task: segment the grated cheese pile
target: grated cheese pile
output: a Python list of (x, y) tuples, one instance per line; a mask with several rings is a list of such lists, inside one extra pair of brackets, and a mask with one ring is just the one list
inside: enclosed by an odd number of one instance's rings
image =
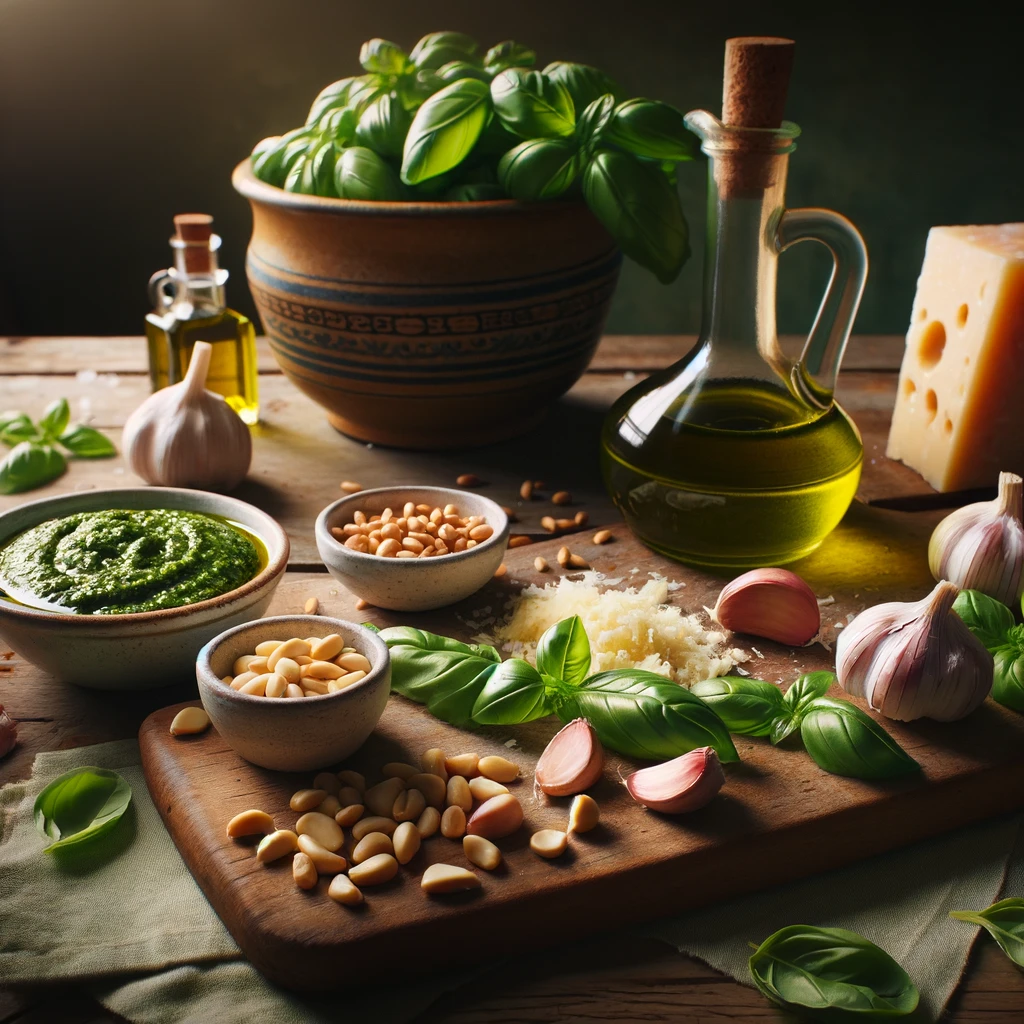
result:
[(599, 585), (605, 578), (598, 572), (587, 572), (581, 580), (564, 577), (542, 588), (532, 585), (523, 590), (506, 622), (496, 627), (492, 638), (505, 652), (534, 660), (537, 641), (549, 625), (577, 613), (583, 621), (592, 649), (592, 672), (632, 667), (654, 672), (685, 686), (715, 676), (722, 675), (749, 657), (743, 650), (725, 648), (726, 632), (704, 628), (698, 615), (688, 615), (667, 602), (670, 589), (678, 589), (663, 578), (653, 578), (639, 589), (601, 590)]

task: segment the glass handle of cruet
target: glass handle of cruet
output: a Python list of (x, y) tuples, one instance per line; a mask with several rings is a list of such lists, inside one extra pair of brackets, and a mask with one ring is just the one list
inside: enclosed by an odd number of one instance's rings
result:
[(793, 386), (809, 404), (825, 409), (831, 405), (838, 371), (863, 293), (868, 267), (867, 248), (857, 228), (842, 215), (825, 209), (803, 208), (784, 211), (777, 224), (776, 247), (780, 253), (799, 242), (813, 240), (827, 246), (833, 258), (833, 270), (816, 317), (800, 357), (793, 369)]

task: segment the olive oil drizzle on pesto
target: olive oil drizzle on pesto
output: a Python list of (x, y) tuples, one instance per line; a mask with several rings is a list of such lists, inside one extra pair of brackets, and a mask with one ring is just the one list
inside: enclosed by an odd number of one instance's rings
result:
[(227, 593), (252, 579), (260, 569), (261, 555), (255, 539), (220, 518), (184, 510), (146, 509), (85, 512), (49, 520), (20, 534), (0, 552), (0, 588), (20, 603), (81, 614), (123, 614), (179, 607)]

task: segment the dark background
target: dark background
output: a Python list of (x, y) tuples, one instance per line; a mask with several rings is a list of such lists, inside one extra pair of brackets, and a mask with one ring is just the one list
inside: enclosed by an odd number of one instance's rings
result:
[[(1024, 220), (1020, 23), (994, 15), (1003, 5), (964, 5), (954, 17), (930, 5), (829, 4), (820, 6), (733, 2), (503, 0), (351, 3), (338, 0), (0, 0), (0, 334), (140, 334), (147, 278), (171, 259), (166, 242), (175, 212), (209, 211), (225, 241), (221, 262), (232, 271), (229, 304), (253, 313), (244, 278), (244, 254), (250, 223), (247, 204), (230, 189), (230, 171), (258, 139), (301, 124), (313, 96), (328, 82), (358, 72), (358, 46), (377, 34), (409, 47), (426, 31), (455, 28), (478, 36), (485, 46), (512, 36), (536, 48), (541, 66), (557, 58), (596, 64), (620, 80), (629, 93), (720, 112), (723, 40), (736, 34), (787, 34), (798, 41), (788, 114), (805, 132), (791, 163), (788, 204), (829, 206), (851, 217), (866, 236), (872, 267), (857, 327), (861, 332), (904, 332), (929, 225)], [(680, 187), (694, 237), (694, 256), (674, 285), (662, 286), (649, 274), (627, 262), (608, 328), (618, 332), (693, 332), (698, 327), (705, 168), (696, 164), (682, 167)], [(783, 258), (779, 297), (780, 329), (806, 330), (827, 277), (827, 254), (803, 245)]]

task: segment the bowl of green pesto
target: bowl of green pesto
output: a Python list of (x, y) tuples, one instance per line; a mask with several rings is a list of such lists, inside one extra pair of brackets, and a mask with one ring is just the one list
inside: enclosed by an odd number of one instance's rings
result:
[(137, 488), (74, 493), (27, 503), (0, 515), (0, 636), (16, 653), (61, 680), (101, 689), (141, 689), (193, 680), (195, 655), (210, 638), (233, 626), (262, 616), (288, 564), (288, 536), (272, 517), (243, 501), (223, 495), (175, 488)]

